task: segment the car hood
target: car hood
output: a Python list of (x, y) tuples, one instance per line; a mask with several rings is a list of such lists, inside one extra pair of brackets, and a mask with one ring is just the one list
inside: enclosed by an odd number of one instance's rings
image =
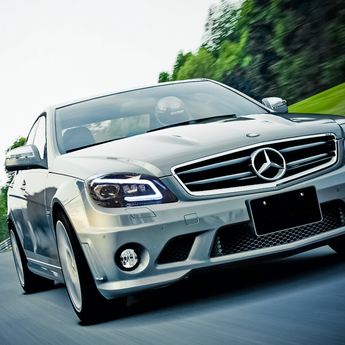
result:
[(171, 175), (171, 168), (176, 165), (211, 155), (267, 141), (323, 133), (334, 133), (338, 138), (342, 137), (342, 130), (336, 121), (341, 122), (342, 117), (307, 114), (285, 114), (281, 116), (270, 114), (259, 114), (228, 119), (214, 122), (184, 125), (159, 130), (91, 147), (83, 149), (57, 157), (54, 162), (53, 171), (83, 179), (95, 174), (115, 172), (130, 172), (142, 174), (148, 174), (160, 177)]

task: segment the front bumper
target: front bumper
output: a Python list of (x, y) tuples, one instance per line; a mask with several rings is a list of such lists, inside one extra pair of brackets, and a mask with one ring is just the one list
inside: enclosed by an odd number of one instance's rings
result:
[[(305, 238), (296, 238), (289, 242), (234, 252), (230, 254), (215, 255), (217, 236), (220, 230), (235, 231), (236, 226), (251, 223), (246, 205), (246, 200), (313, 186), (316, 188), (318, 200), (321, 205), (336, 200), (338, 204), (345, 202), (345, 167), (341, 168), (315, 178), (278, 190), (204, 200), (186, 200), (168, 204), (122, 209), (107, 209), (95, 205), (85, 191), (66, 206), (66, 210), (79, 237), (83, 250), (100, 293), (108, 299), (122, 296), (148, 289), (161, 287), (175, 282), (189, 275), (192, 270), (214, 267), (225, 264), (236, 264), (269, 256), (285, 256), (320, 246), (345, 235), (345, 221), (322, 233), (314, 233)], [(135, 244), (140, 252), (141, 262), (134, 271), (123, 271), (115, 264), (115, 255), (118, 249), (127, 244)], [(162, 257), (170, 243), (185, 238), (192, 244), (182, 253), (176, 253), (174, 258)], [(170, 183), (175, 183), (171, 177)], [(180, 249), (178, 244), (175, 249)]]

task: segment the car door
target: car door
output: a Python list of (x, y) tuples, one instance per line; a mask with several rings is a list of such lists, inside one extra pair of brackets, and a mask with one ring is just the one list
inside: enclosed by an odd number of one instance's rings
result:
[[(24, 238), (24, 249), (29, 260), (31, 259), (49, 264), (58, 265), (59, 262), (57, 253), (55, 237), (53, 229), (50, 229), (48, 219), (45, 202), (45, 189), (48, 173), (48, 169), (38, 168), (40, 169), (31, 169), (22, 171), (18, 176), (22, 195), (21, 195), (24, 226), (25, 233)], [(36, 145), (42, 159), (47, 156), (46, 144), (47, 140), (46, 131), (46, 116), (42, 114), (35, 123), (28, 137), (27, 143)]]

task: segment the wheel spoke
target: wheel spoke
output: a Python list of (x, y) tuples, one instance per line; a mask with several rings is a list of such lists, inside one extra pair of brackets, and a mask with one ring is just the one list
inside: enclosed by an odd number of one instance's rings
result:
[(71, 243), (64, 225), (61, 221), (58, 221), (56, 225), (56, 233), (59, 253), (63, 274), (66, 286), (71, 300), (76, 310), (80, 312), (82, 308), (82, 297), (80, 281), (78, 272), (77, 265), (74, 253)]

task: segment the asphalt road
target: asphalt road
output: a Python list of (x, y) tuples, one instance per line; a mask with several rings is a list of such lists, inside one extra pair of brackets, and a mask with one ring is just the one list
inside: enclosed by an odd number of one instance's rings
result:
[(195, 275), (176, 286), (158, 290), (130, 299), (128, 308), (121, 318), (111, 318), (90, 326), (82, 325), (74, 313), (63, 284), (56, 284), (52, 290), (29, 295), (23, 293), (17, 278), (11, 252), (0, 254), (0, 345), (17, 344), (25, 345), (34, 344), (103, 344), (240, 344), (320, 344), (324, 345), (345, 344), (345, 261), (341, 259), (326, 246), (312, 251), (276, 261), (202, 275)]

